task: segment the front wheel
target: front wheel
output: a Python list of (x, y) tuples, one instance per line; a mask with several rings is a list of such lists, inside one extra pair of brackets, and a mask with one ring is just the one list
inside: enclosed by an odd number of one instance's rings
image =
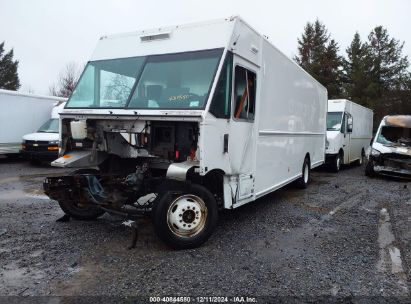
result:
[[(105, 212), (97, 206), (93, 205), (89, 203), (85, 203), (79, 202), (72, 198), (68, 198), (58, 202), (60, 207), (64, 212), (66, 214), (77, 220), (92, 220), (96, 219), (104, 214)], [(99, 171), (92, 169), (79, 169), (68, 174), (72, 176), (79, 174), (88, 174), (99, 175)]]
[(362, 166), (364, 162), (365, 156), (364, 150), (362, 150), (360, 156), (360, 157), (357, 162), (358, 165), (361, 166)]
[(93, 205), (89, 204), (84, 204), (77, 202), (73, 200), (65, 200), (63, 201), (58, 201), (60, 207), (64, 212), (64, 213), (77, 220), (92, 220), (96, 219), (104, 214), (106, 212)]
[(191, 184), (182, 191), (177, 193), (167, 192), (160, 194), (154, 203), (152, 214), (154, 229), (159, 238), (169, 246), (176, 249), (185, 249), (198, 247), (208, 240), (217, 224), (218, 214), (218, 210), (216, 201), (214, 197), (205, 187), (195, 184)]
[(343, 158), (342, 154), (339, 154), (335, 156), (332, 164), (332, 170), (337, 173), (338, 172), (340, 171), (342, 163), (343, 163)]
[(375, 176), (374, 165), (372, 160), (368, 160), (366, 163), (365, 168), (365, 175), (369, 177), (373, 177)]

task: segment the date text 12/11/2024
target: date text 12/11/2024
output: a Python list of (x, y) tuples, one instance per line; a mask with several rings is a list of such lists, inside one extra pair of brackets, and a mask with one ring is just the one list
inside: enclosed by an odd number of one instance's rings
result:
[(246, 297), (240, 296), (229, 297), (219, 296), (199, 296), (195, 297), (149, 297), (149, 301), (152, 303), (188, 303), (192, 302), (197, 303), (255, 303), (257, 302), (255, 297), (251, 297), (247, 296)]

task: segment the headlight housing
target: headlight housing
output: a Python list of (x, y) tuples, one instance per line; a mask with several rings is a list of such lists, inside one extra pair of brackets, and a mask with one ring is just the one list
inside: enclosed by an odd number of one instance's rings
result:
[(375, 157), (379, 157), (381, 153), (381, 152), (373, 148), (371, 150), (371, 156)]
[(57, 140), (55, 141), (49, 141), (49, 145), (59, 145), (59, 141)]

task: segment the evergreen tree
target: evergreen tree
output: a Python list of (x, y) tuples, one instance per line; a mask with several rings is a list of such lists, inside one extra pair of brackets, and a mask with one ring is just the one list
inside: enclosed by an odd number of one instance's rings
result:
[(367, 46), (373, 61), (373, 66), (372, 75), (377, 86), (378, 97), (382, 97), (385, 92), (400, 89), (404, 89), (409, 79), (409, 75), (408, 68), (409, 64), (407, 56), (402, 56), (402, 51), (404, 43), (402, 43), (398, 40), (389, 37), (386, 29), (381, 26), (377, 26), (369, 33)]
[(372, 67), (370, 74), (372, 81), (373, 94), (369, 94), (370, 98), (374, 98), (373, 103), (373, 107), (375, 114), (375, 120), (379, 121), (383, 116), (391, 114), (410, 114), (411, 90), (411, 77), (408, 69), (409, 65), (408, 58), (402, 54), (403, 46), (405, 44), (389, 36), (387, 30), (381, 26), (377, 26), (371, 32), (368, 37), (367, 47), (369, 51), (369, 55), (372, 60)]
[(13, 59), (14, 53), (12, 48), (8, 53), (5, 53), (4, 42), (0, 43), (0, 89), (16, 90), (20, 87), (20, 83), (17, 70), (18, 66), (18, 61)]
[(344, 84), (345, 97), (355, 101), (365, 106), (370, 107), (372, 106), (372, 99), (376, 97), (375, 88), (371, 73), (373, 65), (373, 61), (369, 49), (367, 45), (361, 42), (360, 36), (357, 32), (354, 36), (353, 40), (350, 45), (346, 50), (347, 58), (344, 62), (345, 77)]
[(298, 40), (298, 55), (294, 58), (297, 63), (327, 88), (329, 98), (336, 98), (341, 97), (343, 76), (342, 70), (343, 60), (338, 54), (339, 47), (335, 40), (331, 39), (330, 35), (324, 25), (318, 20), (313, 23), (307, 23), (304, 29), (304, 32)]

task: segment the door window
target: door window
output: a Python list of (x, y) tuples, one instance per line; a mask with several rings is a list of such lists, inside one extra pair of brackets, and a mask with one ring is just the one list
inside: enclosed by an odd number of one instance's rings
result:
[(232, 53), (228, 52), (222, 69), (220, 75), (209, 110), (215, 117), (220, 118), (229, 118), (231, 109), (231, 100), (232, 78), (232, 64), (233, 66), (232, 57)]
[(234, 99), (235, 106), (234, 113), (234, 119), (241, 119), (253, 121), (255, 116), (255, 109), (256, 87), (256, 74), (240, 66), (236, 66), (235, 69)]

